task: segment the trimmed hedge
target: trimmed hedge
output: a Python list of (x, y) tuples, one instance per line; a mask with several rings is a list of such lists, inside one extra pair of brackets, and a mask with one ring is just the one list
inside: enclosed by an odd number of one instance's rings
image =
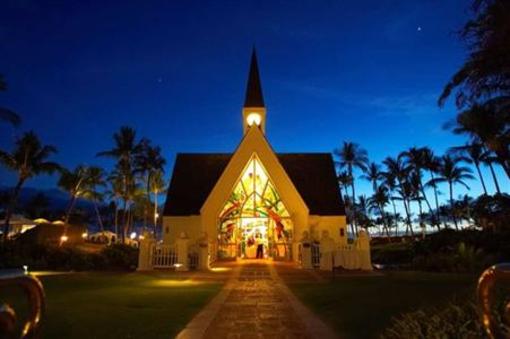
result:
[(24, 245), (14, 242), (10, 242), (0, 246), (0, 268), (4, 269), (9, 268), (20, 268), (24, 265), (28, 266), (33, 270), (73, 270), (77, 271), (94, 270), (133, 270), (137, 268), (138, 254), (138, 249), (127, 245), (115, 244), (105, 247), (100, 253), (87, 253), (72, 247), (65, 246), (59, 247), (44, 245)]
[(372, 251), (372, 261), (377, 264), (381, 264), (402, 269), (449, 272), (479, 272), (486, 267), (496, 263), (510, 261), (510, 232), (500, 232), (469, 230), (458, 231), (447, 229), (427, 236), (424, 240), (404, 243), (395, 243), (373, 246)]

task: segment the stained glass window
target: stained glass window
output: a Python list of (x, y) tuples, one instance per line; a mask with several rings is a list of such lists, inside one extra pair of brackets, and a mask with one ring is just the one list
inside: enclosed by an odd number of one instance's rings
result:
[[(219, 216), (220, 238), (227, 242), (235, 241), (236, 238), (241, 239), (243, 230), (240, 230), (238, 226), (246, 224), (240, 220), (255, 220), (252, 218), (263, 218), (267, 219), (266, 226), (268, 234), (276, 239), (276, 241), (289, 237), (290, 225), (290, 215), (283, 203), (273, 183), (270, 179), (258, 158), (254, 155), (245, 168), (239, 180), (234, 187), (230, 197), (225, 204)], [(240, 234), (233, 234), (238, 231)]]

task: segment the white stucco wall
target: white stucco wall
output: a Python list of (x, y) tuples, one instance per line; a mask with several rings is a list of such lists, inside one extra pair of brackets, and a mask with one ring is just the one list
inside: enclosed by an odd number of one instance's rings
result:
[(342, 245), (347, 245), (347, 239), (346, 216), (327, 216), (311, 215), (309, 218), (309, 227), (310, 235), (315, 239), (319, 240), (322, 236), (322, 232), (326, 230), (329, 232), (329, 236), (334, 239), (335, 243)]
[(189, 238), (193, 241), (197, 240), (200, 236), (202, 232), (201, 225), (201, 217), (197, 215), (190, 216), (183, 216), (175, 217), (163, 216), (163, 242), (166, 244), (170, 244), (174, 243), (181, 233), (185, 231)]

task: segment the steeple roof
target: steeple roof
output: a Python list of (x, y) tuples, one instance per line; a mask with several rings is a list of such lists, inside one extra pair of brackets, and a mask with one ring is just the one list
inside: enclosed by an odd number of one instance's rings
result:
[(258, 66), (256, 52), (255, 47), (253, 49), (249, 74), (247, 85), (244, 107), (265, 107), (264, 103)]

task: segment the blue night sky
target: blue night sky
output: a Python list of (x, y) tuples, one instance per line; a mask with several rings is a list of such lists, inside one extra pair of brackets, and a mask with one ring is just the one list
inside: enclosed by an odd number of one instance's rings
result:
[[(443, 109), (437, 108), (436, 101), (444, 84), (464, 60), (465, 50), (455, 34), (470, 14), (468, 0), (388, 1), (238, 1), (81, 1), (56, 1), (4, 0), (0, 6), (0, 71), (8, 81), (9, 91), (0, 94), (0, 103), (20, 113), (24, 122), (18, 130), (2, 124), (1, 148), (11, 149), (13, 136), (30, 129), (35, 130), (44, 142), (58, 147), (59, 154), (54, 158), (70, 168), (82, 163), (112, 167), (112, 161), (95, 157), (96, 152), (112, 148), (112, 135), (122, 124), (135, 127), (140, 137), (145, 136), (162, 147), (168, 161), (167, 178), (171, 172), (176, 152), (232, 152), (242, 137), (241, 111), (252, 45), (257, 46), (263, 89), (268, 112), (267, 135), (275, 150), (282, 152), (329, 152), (346, 140), (357, 142), (368, 150), (370, 158), (378, 162), (411, 146), (430, 146), (439, 154), (450, 146), (462, 144), (465, 139), (442, 129), (442, 125), (455, 114), (451, 102)], [(53, 187), (56, 177), (41, 177), (28, 182), (28, 186)], [(13, 176), (1, 170), (0, 185), (13, 185)], [(472, 183), (471, 195), (481, 192), (478, 183)], [(362, 183), (360, 192), (370, 194), (369, 184)], [(488, 189), (493, 192), (493, 184), (487, 174)]]

